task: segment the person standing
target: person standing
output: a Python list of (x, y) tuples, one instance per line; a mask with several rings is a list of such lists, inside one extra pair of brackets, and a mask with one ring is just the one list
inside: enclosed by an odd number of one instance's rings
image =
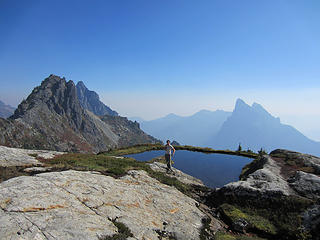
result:
[[(165, 158), (167, 165), (167, 172), (172, 171), (173, 173), (172, 167), (171, 154), (172, 153), (172, 154), (173, 156), (175, 152), (175, 148), (170, 144), (170, 140), (168, 140), (166, 141), (165, 150)], [(173, 151), (173, 154), (172, 152), (170, 151)]]

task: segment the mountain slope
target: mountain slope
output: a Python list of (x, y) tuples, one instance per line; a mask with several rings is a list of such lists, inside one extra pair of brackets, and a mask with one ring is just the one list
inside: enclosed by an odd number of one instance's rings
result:
[(191, 116), (185, 117), (178, 116), (174, 114), (170, 114), (165, 117), (150, 121), (141, 122), (141, 128), (146, 132), (164, 141), (167, 139), (173, 139), (177, 141), (181, 144), (204, 146), (210, 138), (218, 132), (223, 123), (231, 114), (231, 113), (219, 110), (213, 112), (211, 111), (203, 110), (198, 112)]
[(87, 89), (87, 88), (82, 81), (79, 81), (76, 86), (77, 91), (77, 95), (80, 103), (83, 108), (88, 110), (92, 112), (96, 115), (101, 116), (105, 115), (118, 116), (118, 112), (114, 111), (100, 101), (99, 96), (96, 92)]
[(259, 150), (261, 147), (269, 151), (276, 148), (282, 148), (319, 155), (320, 153), (320, 143), (310, 140), (297, 130), (291, 126), (287, 125), (281, 123), (279, 118), (275, 118), (270, 114), (260, 105), (256, 103), (250, 106), (240, 99), (238, 99), (232, 114), (223, 124), (216, 136), (208, 144), (212, 147), (226, 149), (224, 148), (235, 149), (240, 142), (243, 148), (249, 148), (253, 150)]
[(0, 100), (0, 117), (3, 118), (7, 118), (9, 117), (14, 113), (15, 109), (16, 108), (14, 108), (9, 105), (7, 105)]
[[(156, 142), (156, 139), (145, 134), (139, 129), (127, 127), (127, 134), (139, 132), (139, 140), (127, 142), (125, 134), (121, 135), (117, 132), (112, 130), (112, 126), (105, 122), (91, 112), (82, 108), (78, 98), (75, 84), (71, 81), (66, 82), (66, 79), (51, 75), (43, 81), (40, 86), (36, 87), (28, 97), (18, 107), (13, 116), (10, 117), (9, 121), (0, 121), (1, 126), (4, 131), (0, 133), (0, 143), (8, 146), (49, 149), (63, 151), (81, 151), (92, 152), (105, 151), (108, 149), (119, 146), (127, 146), (131, 144)], [(17, 137), (16, 135), (18, 124), (22, 125), (24, 130), (21, 136)]]

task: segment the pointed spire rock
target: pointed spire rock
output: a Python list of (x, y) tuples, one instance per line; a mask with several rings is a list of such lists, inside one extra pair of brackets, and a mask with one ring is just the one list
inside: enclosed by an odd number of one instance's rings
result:
[(243, 101), (242, 99), (238, 98), (235, 105), (234, 112), (242, 111), (250, 109), (250, 106)]
[(77, 90), (78, 97), (81, 105), (83, 108), (90, 111), (96, 115), (100, 116), (107, 115), (114, 116), (118, 116), (118, 113), (110, 108), (100, 101), (99, 95), (95, 92), (88, 89), (82, 81), (79, 81), (76, 86)]

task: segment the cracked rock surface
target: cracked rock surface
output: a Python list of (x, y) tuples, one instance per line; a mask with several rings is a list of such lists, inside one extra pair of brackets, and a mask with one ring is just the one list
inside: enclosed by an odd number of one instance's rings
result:
[(146, 239), (159, 240), (158, 232), (164, 230), (177, 239), (199, 239), (199, 231), (202, 226), (201, 220), (206, 216), (196, 206), (196, 201), (188, 197), (172, 187), (165, 185), (150, 177), (143, 171), (131, 171), (124, 177), (117, 179), (94, 172), (84, 172), (69, 170), (71, 171), (43, 173), (32, 176), (23, 176), (10, 179), (0, 184), (0, 239), (99, 239), (99, 237), (114, 235), (119, 231), (112, 221), (122, 222), (130, 229), (134, 237), (129, 239)]
[(288, 183), (284, 177), (280, 173), (281, 168), (277, 162), (272, 159), (269, 155), (264, 155), (265, 163), (262, 169), (257, 170), (251, 174), (249, 174), (248, 178), (244, 181), (239, 181), (230, 183), (224, 186), (221, 190), (239, 194), (237, 195), (254, 195), (258, 193), (271, 196), (275, 194), (278, 195), (289, 195), (293, 193)]
[(149, 164), (152, 170), (157, 171), (164, 173), (169, 176), (173, 176), (177, 178), (180, 182), (182, 182), (186, 184), (190, 184), (204, 186), (203, 182), (201, 180), (187, 174), (186, 174), (179, 170), (173, 167), (172, 166), (173, 172), (174, 173), (166, 173), (167, 171), (167, 165), (159, 162), (156, 162)]
[(33, 156), (37, 156), (45, 159), (49, 159), (55, 157), (53, 156), (64, 154), (63, 152), (59, 152), (43, 150), (31, 150), (16, 148), (11, 148), (3, 146), (0, 146), (0, 166), (2, 167), (19, 166), (38, 166), (43, 165)]

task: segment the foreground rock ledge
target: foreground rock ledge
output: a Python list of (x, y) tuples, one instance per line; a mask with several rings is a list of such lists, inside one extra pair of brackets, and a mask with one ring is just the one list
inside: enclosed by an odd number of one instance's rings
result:
[(188, 197), (172, 187), (165, 185), (150, 177), (143, 171), (131, 171), (124, 177), (117, 179), (94, 172), (82, 172), (70, 170), (72, 171), (44, 173), (33, 176), (23, 176), (11, 179), (0, 184), (0, 239), (96, 239), (100, 237), (113, 235), (118, 231), (113, 221), (124, 223), (131, 231), (134, 236), (132, 239), (150, 239), (159, 240), (158, 230), (165, 230), (177, 239), (199, 239), (199, 231), (202, 225), (202, 219), (206, 216), (196, 206), (196, 201)]
[(65, 154), (62, 152), (51, 151), (45, 150), (32, 150), (16, 148), (12, 148), (3, 146), (0, 146), (0, 167), (22, 166), (40, 166), (43, 164), (37, 160), (36, 157), (44, 158), (45, 159), (49, 159), (54, 157), (57, 155)]

